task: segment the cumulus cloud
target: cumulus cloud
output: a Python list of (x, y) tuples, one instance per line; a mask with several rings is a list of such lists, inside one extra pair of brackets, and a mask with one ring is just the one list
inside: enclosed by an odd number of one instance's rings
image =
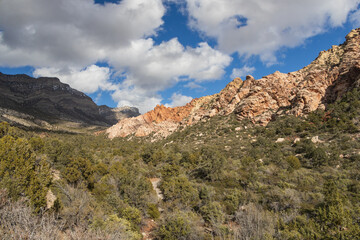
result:
[(132, 42), (131, 47), (123, 49), (119, 49), (112, 59), (110, 59), (110, 63), (118, 69), (125, 67), (129, 72), (124, 84), (129, 86), (134, 85), (141, 88), (156, 91), (162, 90), (172, 85), (178, 81), (193, 80), (199, 82), (219, 79), (225, 73), (224, 68), (233, 60), (229, 56), (211, 48), (208, 44), (204, 42), (199, 44), (196, 48), (187, 47), (183, 47), (175, 37), (169, 41), (161, 43), (160, 45), (155, 45), (152, 39), (140, 40)]
[(132, 41), (129, 46), (116, 49), (112, 55), (108, 58), (109, 63), (119, 72), (124, 79), (122, 83), (118, 85), (118, 90), (114, 92), (113, 96), (114, 100), (118, 102), (119, 106), (130, 105), (138, 107), (142, 113), (146, 112), (161, 102), (161, 98), (157, 92), (164, 90), (180, 81), (200, 82), (220, 79), (225, 72), (224, 68), (229, 65), (232, 59), (227, 55), (210, 47), (207, 43), (201, 43), (195, 48), (182, 46), (176, 38), (166, 41), (156, 46), (152, 38), (142, 39)]
[(127, 106), (133, 106), (138, 108), (140, 112), (140, 113), (144, 113), (150, 110), (156, 106), (156, 105), (161, 104), (162, 98), (157, 93), (151, 92), (150, 93), (144, 89), (133, 87), (120, 86), (118, 89), (113, 92), (112, 97), (114, 101), (118, 102), (118, 107)]
[(162, 25), (162, 17), (166, 11), (160, 0), (124, 0), (117, 4), (107, 4), (103, 5), (95, 4), (93, 0), (38, 0), (1, 0), (0, 5), (0, 27), (2, 34), (0, 45), (0, 64), (12, 66), (30, 65), (39, 67), (50, 66), (66, 66), (70, 64), (78, 66), (86, 66), (107, 57), (109, 52), (119, 47), (128, 45), (129, 41), (151, 35), (156, 33), (156, 29)]
[[(7, 66), (12, 67), (28, 65), (36, 68), (34, 75), (39, 76), (54, 76), (76, 88), (87, 93), (92, 93), (98, 90), (111, 90), (113, 99), (118, 102), (119, 106), (128, 105), (140, 107), (143, 113), (162, 101), (158, 92), (181, 81), (199, 82), (218, 79), (224, 74), (224, 68), (229, 65), (232, 59), (226, 54), (212, 48), (206, 43), (201, 43), (195, 48), (182, 46), (176, 38), (170, 40), (157, 45), (151, 37), (156, 34), (163, 23), (162, 19), (166, 10), (161, 0), (123, 0), (118, 3), (94, 4), (93, 0), (1, 0), (0, 5), (0, 66)], [(124, 79), (122, 83), (115, 83), (111, 81), (112, 76), (109, 68), (97, 67), (95, 62), (103, 62), (108, 63), (110, 68)]]
[(202, 89), (204, 88), (200, 85), (194, 82), (189, 82), (184, 86), (191, 89)]
[(358, 11), (354, 11), (350, 16), (349, 19), (351, 23), (352, 23), (355, 28), (358, 28), (360, 25), (360, 10), (356, 10)]
[(307, 0), (299, 1), (277, 0), (260, 0), (256, 1), (240, 0), (186, 0), (187, 4), (187, 8), (190, 16), (190, 26), (198, 30), (208, 36), (215, 38), (218, 42), (220, 50), (230, 53), (237, 52), (242, 56), (248, 57), (252, 55), (259, 55), (262, 60), (268, 64), (276, 63), (275, 53), (282, 47), (294, 47), (303, 43), (305, 39), (316, 35), (325, 31), (329, 27), (335, 27), (340, 26), (346, 22), (349, 13), (357, 8), (360, 0)]
[(193, 98), (192, 97), (183, 95), (179, 93), (173, 93), (173, 95), (171, 97), (171, 103), (165, 105), (165, 106), (170, 107), (174, 107), (183, 106), (190, 102)]
[(115, 86), (109, 82), (110, 74), (110, 69), (106, 67), (99, 67), (95, 65), (92, 65), (86, 68), (78, 70), (73, 68), (65, 70), (54, 68), (40, 68), (36, 69), (33, 73), (35, 77), (39, 77), (43, 76), (44, 77), (51, 76), (59, 78), (63, 82), (68, 84), (74, 88), (89, 94), (93, 93), (99, 90), (99, 89), (104, 90), (115, 90), (117, 86)]
[(240, 68), (234, 68), (232, 71), (231, 78), (233, 79), (238, 77), (242, 78), (247, 76), (247, 75), (251, 74), (255, 71), (255, 67), (250, 67), (245, 65), (244, 67)]

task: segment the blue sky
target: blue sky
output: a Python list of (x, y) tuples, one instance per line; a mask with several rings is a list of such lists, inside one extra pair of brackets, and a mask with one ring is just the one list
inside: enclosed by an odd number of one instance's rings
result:
[(245, 78), (248, 73), (258, 79), (275, 71), (288, 72), (295, 71), (305, 66), (315, 59), (320, 51), (326, 50), (345, 41), (346, 34), (354, 28), (360, 27), (359, 0), (228, 0), (123, 0), (119, 1), (81, 0), (1, 0), (0, 5), (0, 71), (7, 74), (24, 73), (35, 77), (44, 76), (57, 76), (62, 81), (92, 97), (97, 104), (105, 104), (112, 107), (129, 105), (137, 107), (144, 113), (159, 104), (170, 106), (177, 106), (185, 104), (193, 98), (216, 93), (235, 77)]

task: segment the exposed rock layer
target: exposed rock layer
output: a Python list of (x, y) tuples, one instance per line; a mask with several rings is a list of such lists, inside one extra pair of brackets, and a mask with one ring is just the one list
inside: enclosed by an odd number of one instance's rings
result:
[(188, 125), (216, 115), (224, 115), (235, 112), (239, 120), (248, 119), (257, 124), (266, 125), (275, 115), (284, 114), (304, 115), (319, 108), (325, 108), (326, 104), (332, 102), (354, 87), (360, 85), (360, 29), (352, 30), (346, 37), (345, 43), (339, 46), (334, 46), (327, 51), (322, 51), (316, 59), (309, 65), (298, 71), (287, 73), (276, 72), (257, 80), (250, 76), (244, 81), (237, 77), (225, 87), (220, 93), (193, 100), (185, 106), (174, 108), (167, 108), (163, 106), (158, 106), (153, 110), (143, 115), (133, 118), (125, 119), (107, 130), (110, 138), (132, 134), (139, 136), (145, 136), (151, 133), (161, 136), (167, 136), (181, 125)]
[(139, 114), (138, 109), (129, 107), (112, 109), (106, 106), (98, 106), (93, 102), (91, 98), (87, 96), (83, 93), (72, 88), (68, 85), (60, 82), (58, 78), (32, 78), (26, 75), (7, 75), (0, 73), (0, 120), (4, 120), (28, 126), (38, 126), (45, 127), (60, 121), (91, 125), (106, 126), (112, 125), (124, 118), (138, 116)]

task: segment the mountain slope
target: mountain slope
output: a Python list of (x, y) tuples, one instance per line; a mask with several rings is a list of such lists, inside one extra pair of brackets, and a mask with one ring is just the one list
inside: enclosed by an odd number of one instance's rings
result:
[(91, 99), (83, 93), (72, 88), (68, 85), (60, 82), (58, 78), (33, 78), (26, 75), (8, 75), (0, 73), (0, 120), (16, 123), (21, 125), (30, 126), (48, 127), (54, 124), (63, 123), (72, 123), (84, 125), (108, 126), (116, 123), (121, 119), (128, 117), (133, 117), (139, 115), (138, 109), (129, 107), (113, 109), (106, 106), (97, 106)]
[(284, 114), (292, 114), (298, 116), (306, 114), (320, 108), (324, 109), (327, 105), (340, 97), (355, 86), (359, 85), (360, 71), (360, 29), (354, 29), (346, 37), (346, 41), (339, 46), (334, 46), (327, 51), (322, 51), (316, 59), (309, 65), (298, 71), (287, 73), (276, 72), (257, 80), (251, 76), (247, 76), (244, 82), (238, 77), (228, 84), (220, 93), (193, 100), (185, 106), (174, 108), (167, 108), (163, 106), (158, 106), (153, 110), (135, 118), (125, 119), (107, 130), (110, 138), (119, 136), (123, 137), (132, 134), (139, 136), (145, 136), (153, 133), (157, 136), (167, 136), (181, 126), (187, 126), (199, 121), (205, 120), (216, 115), (227, 115), (234, 112), (239, 120), (248, 119), (257, 124), (266, 125), (274, 116)]

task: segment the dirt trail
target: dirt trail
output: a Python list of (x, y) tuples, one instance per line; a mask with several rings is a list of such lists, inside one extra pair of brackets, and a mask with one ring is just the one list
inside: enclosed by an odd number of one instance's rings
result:
[[(142, 236), (143, 236), (143, 240), (151, 240), (153, 239), (152, 234), (154, 230), (155, 230), (157, 225), (155, 221), (151, 219), (144, 219), (145, 223), (141, 230)], [(164, 197), (161, 191), (158, 187), (161, 181), (161, 179), (159, 178), (150, 178), (150, 181), (156, 193), (158, 203), (159, 202), (164, 199)], [(159, 210), (161, 210), (160, 208)]]
[(163, 200), (164, 197), (161, 191), (158, 187), (159, 184), (161, 180), (160, 178), (150, 178), (150, 180), (152, 184), (153, 188), (156, 192), (157, 198), (158, 196), (158, 201)]

